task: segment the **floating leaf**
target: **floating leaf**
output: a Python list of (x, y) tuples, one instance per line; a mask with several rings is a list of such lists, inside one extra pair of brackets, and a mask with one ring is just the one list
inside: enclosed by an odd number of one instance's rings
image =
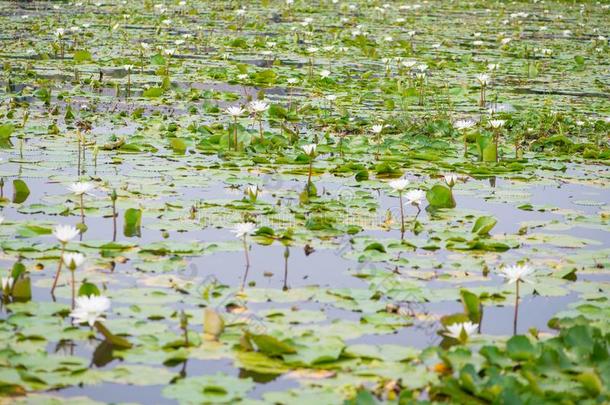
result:
[(456, 205), (456, 203), (450, 188), (442, 185), (435, 185), (426, 193), (426, 197), (429, 203), (430, 207), (435, 208), (454, 208)]
[(90, 52), (86, 50), (77, 50), (76, 52), (75, 50), (73, 57), (75, 62), (79, 63), (82, 62), (88, 61), (92, 61), (92, 56)]
[(497, 220), (493, 217), (489, 216), (480, 216), (476, 221), (473, 227), (471, 232), (483, 236), (488, 235), (491, 230), (497, 224)]
[(29, 195), (30, 195), (30, 191), (27, 185), (24, 181), (16, 178), (13, 182), (13, 203), (20, 204), (26, 201)]
[(130, 208), (125, 211), (124, 216), (124, 230), (123, 232), (126, 237), (135, 237), (133, 236), (141, 237), (141, 224), (142, 210), (140, 209)]

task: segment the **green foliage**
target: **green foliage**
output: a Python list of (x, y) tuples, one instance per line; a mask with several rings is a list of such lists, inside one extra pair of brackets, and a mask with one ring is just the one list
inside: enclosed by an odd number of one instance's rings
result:
[(456, 208), (456, 203), (452, 191), (450, 188), (443, 185), (434, 185), (431, 189), (426, 192), (426, 197), (431, 208)]
[(489, 234), (489, 233), (497, 223), (497, 219), (493, 217), (489, 216), (480, 216), (475, 222), (472, 229), (472, 233), (475, 233), (481, 236), (485, 236)]
[[(433, 401), (448, 397), (458, 403), (480, 403), (512, 401), (538, 403), (551, 403), (568, 401), (572, 403), (603, 402), (610, 400), (610, 396), (602, 381), (608, 378), (607, 371), (610, 361), (608, 353), (608, 340), (610, 336), (591, 326), (583, 324), (561, 330), (559, 336), (544, 340), (536, 341), (526, 336), (518, 335), (508, 340), (504, 349), (489, 345), (483, 346), (478, 352), (484, 359), (483, 363), (476, 363), (457, 361), (457, 357), (450, 355), (443, 356), (447, 366), (455, 370), (456, 374), (443, 377), (439, 383), (433, 386), (430, 393)], [(458, 348), (450, 348), (448, 354), (455, 353)]]
[(133, 236), (141, 237), (141, 226), (142, 210), (140, 209), (130, 208), (125, 210), (124, 217), (124, 228), (123, 232), (126, 237), (135, 237)]
[(15, 179), (13, 182), (13, 203), (20, 204), (26, 201), (30, 194), (30, 191), (27, 185), (23, 180), (19, 179)]

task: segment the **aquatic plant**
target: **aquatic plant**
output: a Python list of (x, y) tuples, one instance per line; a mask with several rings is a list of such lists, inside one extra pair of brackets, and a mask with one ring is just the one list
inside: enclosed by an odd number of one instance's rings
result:
[(519, 289), (520, 283), (524, 282), (527, 283), (531, 282), (530, 277), (534, 273), (534, 269), (530, 267), (526, 264), (518, 264), (516, 265), (508, 266), (501, 268), (501, 274), (505, 277), (508, 284), (515, 284), (515, 305), (513, 327), (513, 334), (517, 334), (517, 327), (519, 307)]
[(53, 230), (53, 235), (60, 241), (61, 248), (58, 265), (51, 290), (51, 295), (54, 295), (54, 293), (60, 274), (62, 268), (63, 258), (65, 251), (66, 244), (71, 240), (75, 238), (80, 232), (78, 228), (68, 225), (57, 225)]

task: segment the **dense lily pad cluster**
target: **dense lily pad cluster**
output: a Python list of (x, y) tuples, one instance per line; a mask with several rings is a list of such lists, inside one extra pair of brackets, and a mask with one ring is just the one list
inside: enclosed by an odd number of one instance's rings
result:
[(266, 0), (254, 1), (86, 1), (74, 2), (8, 2), (1, 7), (0, 148), (0, 295), (0, 395), (15, 403), (79, 402), (336, 404), (391, 403), (602, 403), (610, 401), (609, 210), (610, 117), (607, 24), (610, 8), (602, 2), (422, 2)]

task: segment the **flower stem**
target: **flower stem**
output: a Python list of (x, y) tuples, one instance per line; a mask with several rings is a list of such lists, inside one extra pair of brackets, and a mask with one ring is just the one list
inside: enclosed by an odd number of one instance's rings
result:
[(467, 134), (465, 131), (464, 136), (464, 155), (465, 159), (467, 157), (468, 149), (467, 143), (468, 137), (467, 139)]
[(289, 248), (287, 245), (285, 248), (284, 257), (285, 261), (284, 266), (284, 282), (283, 289), (284, 291), (288, 290), (287, 277), (288, 279), (288, 264), (289, 252)]
[(116, 206), (116, 201), (113, 200), (112, 202), (113, 220), (113, 242), (116, 241), (117, 227), (117, 219)]
[(307, 186), (308, 188), (308, 193), (309, 191), (309, 187), (311, 183), (312, 173), (312, 169), (313, 159), (314, 158), (310, 157), (309, 165), (308, 178)]
[(130, 97), (131, 79), (131, 73), (129, 69), (127, 76), (127, 95), (128, 99)]
[(379, 160), (380, 152), (381, 134), (378, 134), (377, 137), (377, 147), (376, 156), (376, 160)]
[(236, 152), (238, 150), (238, 146), (237, 129), (237, 117), (234, 117), (234, 147)]
[(400, 211), (401, 217), (401, 240), (405, 239), (404, 238), (405, 227), (404, 222), (404, 212), (402, 195), (402, 191), (400, 191), (399, 194)]
[(520, 280), (516, 280), (516, 286), (515, 307), (514, 313), (513, 330), (513, 335), (516, 335), (517, 333), (518, 312), (519, 306), (519, 286)]
[(78, 138), (78, 155), (77, 172), (77, 176), (80, 176), (81, 158), (81, 140), (80, 133), (77, 134)]
[(416, 216), (414, 217), (413, 224), (413, 230), (414, 232), (416, 227), (417, 221), (417, 220), (421, 212), (421, 209), (419, 204), (416, 205), (418, 210)]
[(81, 223), (83, 224), (85, 223), (84, 218), (84, 201), (83, 194), (80, 194), (80, 205)]
[(248, 251), (248, 247), (246, 239), (246, 238), (244, 235), (243, 241), (245, 257), (246, 262), (246, 266), (250, 266), (249, 256)]
[(262, 119), (263, 118), (259, 117), (259, 126), (260, 140), (263, 141), (264, 139), (263, 134)]
[(54, 296), (54, 291), (56, 287), (60, 274), (62, 267), (63, 259), (63, 255), (65, 251), (65, 242), (61, 242), (61, 249), (59, 261), (58, 266), (54, 280), (51, 291), (51, 295)]
[(72, 293), (72, 299), (71, 308), (74, 309), (75, 307), (75, 297), (76, 293), (75, 284), (75, 271), (71, 269), (71, 275)]

